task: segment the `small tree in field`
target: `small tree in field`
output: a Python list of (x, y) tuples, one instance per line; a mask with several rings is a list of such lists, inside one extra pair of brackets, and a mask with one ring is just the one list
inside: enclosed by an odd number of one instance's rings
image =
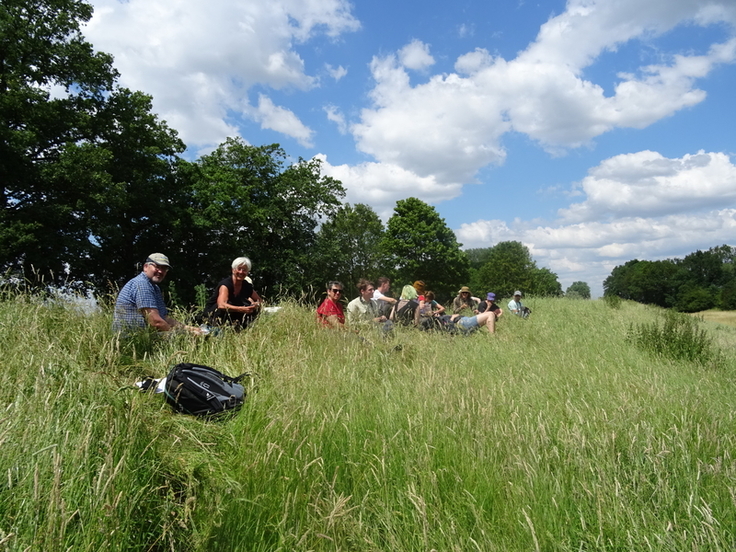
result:
[(585, 282), (581, 281), (576, 281), (566, 289), (565, 296), (569, 298), (590, 299), (591, 295), (590, 289), (589, 285)]
[(461, 285), (466, 285), (469, 274), (469, 263), (467, 257), (460, 247), (455, 235), (433, 207), (416, 198), (408, 198), (397, 202), (394, 213), (388, 222), (382, 243), (395, 279), (402, 285), (417, 280), (424, 280), (428, 287), (441, 297), (450, 297)]

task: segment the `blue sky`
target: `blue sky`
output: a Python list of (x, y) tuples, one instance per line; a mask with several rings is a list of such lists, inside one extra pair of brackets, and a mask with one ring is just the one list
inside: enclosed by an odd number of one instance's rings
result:
[(280, 143), (292, 157), (322, 158), (325, 173), (340, 179), (347, 190), (346, 202), (370, 204), (386, 221), (398, 199), (415, 196), (435, 206), (466, 248), (491, 246), (500, 241), (517, 240), (528, 246), (538, 265), (553, 269), (565, 288), (575, 281), (587, 281), (596, 296), (612, 268), (629, 260), (681, 257), (693, 251), (736, 242), (735, 94), (736, 86), (736, 1), (727, 0), (596, 0), (496, 2), (469, 0), (450, 2), (346, 2), (339, 0), (208, 0), (92, 0), (96, 13), (84, 32), (97, 49), (113, 54), (123, 85), (152, 94), (158, 115), (179, 131), (193, 156), (210, 151), (228, 136), (240, 136), (253, 145)]

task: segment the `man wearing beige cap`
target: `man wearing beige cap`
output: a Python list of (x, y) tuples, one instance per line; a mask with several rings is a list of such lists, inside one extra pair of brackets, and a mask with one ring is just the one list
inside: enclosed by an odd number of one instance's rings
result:
[(126, 283), (120, 292), (116, 301), (113, 318), (113, 331), (126, 335), (149, 326), (160, 332), (170, 331), (176, 328), (184, 329), (196, 333), (200, 333), (200, 329), (184, 325), (169, 316), (159, 285), (165, 278), (171, 266), (167, 257), (160, 253), (153, 253), (147, 257), (140, 274)]

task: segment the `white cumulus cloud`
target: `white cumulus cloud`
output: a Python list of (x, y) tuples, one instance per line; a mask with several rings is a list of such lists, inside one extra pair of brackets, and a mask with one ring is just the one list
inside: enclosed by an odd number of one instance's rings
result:
[(593, 168), (580, 184), (585, 200), (560, 211), (560, 220), (542, 225), (519, 221), (510, 224), (497, 220), (481, 220), (461, 225), (456, 234), (465, 247), (490, 247), (501, 241), (519, 241), (528, 246), (539, 265), (548, 267), (558, 274), (564, 287), (577, 280), (588, 282), (599, 296), (602, 292), (602, 283), (614, 267), (634, 258), (652, 260), (677, 256), (723, 244), (733, 243), (736, 229), (736, 168), (726, 154), (698, 152), (675, 159), (667, 158), (656, 152), (644, 151), (610, 158)]
[(482, 167), (503, 163), (506, 155), (502, 137), (512, 130), (526, 135), (554, 154), (591, 143), (597, 136), (618, 128), (642, 128), (704, 100), (706, 93), (696, 87), (696, 81), (710, 74), (718, 65), (736, 62), (736, 36), (711, 45), (704, 54), (661, 52), (659, 64), (642, 65), (635, 73), (620, 73), (611, 95), (606, 93), (603, 85), (585, 77), (585, 70), (604, 54), (630, 42), (661, 35), (680, 25), (733, 24), (735, 5), (727, 0), (675, 0), (653, 0), (643, 4), (638, 0), (570, 0), (564, 13), (543, 24), (535, 41), (515, 58), (507, 61), (480, 48), (457, 57), (454, 73), (430, 76), (427, 81), (413, 85), (406, 70), (428, 65), (408, 62), (411, 53), (421, 59), (429, 54), (427, 45), (415, 40), (394, 54), (375, 56), (370, 65), (375, 84), (370, 95), (373, 104), (363, 109), (352, 130), (358, 149), (381, 163), (394, 164), (422, 176), (432, 176), (454, 190), (457, 182), (470, 183)]
[(415, 39), (410, 43), (403, 47), (398, 53), (401, 64), (408, 69), (417, 70), (423, 70), (429, 67), (435, 63), (435, 59), (431, 56), (429, 46), (421, 41)]
[(306, 73), (303, 61), (293, 46), (319, 33), (332, 37), (359, 29), (359, 22), (351, 15), (349, 2), (342, 0), (276, 0), (272, 2), (254, 2), (246, 0), (211, 0), (207, 2), (188, 0), (91, 0), (96, 12), (84, 32), (97, 49), (113, 53), (124, 86), (152, 94), (156, 111), (173, 127), (177, 129), (185, 142), (191, 146), (204, 147), (219, 143), (227, 136), (237, 135), (239, 130), (229, 119), (231, 113), (247, 114), (252, 109), (247, 100), (247, 93), (255, 84), (280, 89), (308, 90), (316, 85), (316, 79)]
[(560, 211), (561, 218), (569, 222), (594, 220), (603, 217), (658, 216), (715, 207), (736, 202), (736, 167), (725, 153), (706, 153), (702, 151), (675, 159), (666, 158), (657, 152), (643, 151), (635, 153), (619, 155), (606, 160), (590, 171), (579, 185), (587, 199)]
[(270, 129), (295, 138), (298, 142), (306, 147), (311, 147), (313, 131), (304, 125), (293, 112), (281, 106), (277, 106), (266, 96), (260, 94), (257, 108), (254, 112), (254, 118), (261, 123), (262, 128)]

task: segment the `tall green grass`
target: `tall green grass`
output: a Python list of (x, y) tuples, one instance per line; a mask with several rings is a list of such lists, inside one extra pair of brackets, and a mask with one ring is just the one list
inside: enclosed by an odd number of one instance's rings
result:
[[(717, 367), (653, 356), (626, 341), (629, 327), (658, 321), (659, 311), (624, 301), (613, 310), (602, 301), (530, 300), (534, 314), (527, 321), (504, 315), (492, 337), (485, 330), (466, 338), (399, 328), (391, 339), (317, 328), (310, 309), (289, 303), (276, 315), (262, 317), (250, 331), (203, 340), (185, 337), (123, 345), (111, 335), (109, 311), (87, 315), (69, 306), (44, 303), (26, 295), (6, 294), (0, 304), (0, 548), (10, 550), (173, 550), (181, 551), (400, 550), (514, 551), (543, 550), (732, 550), (736, 544), (736, 427), (734, 397), (736, 329), (708, 330), (724, 359)], [(234, 376), (250, 370), (246, 407), (229, 419), (214, 423), (170, 413), (159, 396), (137, 392), (131, 384), (146, 375), (163, 376), (174, 362), (206, 363)]]

